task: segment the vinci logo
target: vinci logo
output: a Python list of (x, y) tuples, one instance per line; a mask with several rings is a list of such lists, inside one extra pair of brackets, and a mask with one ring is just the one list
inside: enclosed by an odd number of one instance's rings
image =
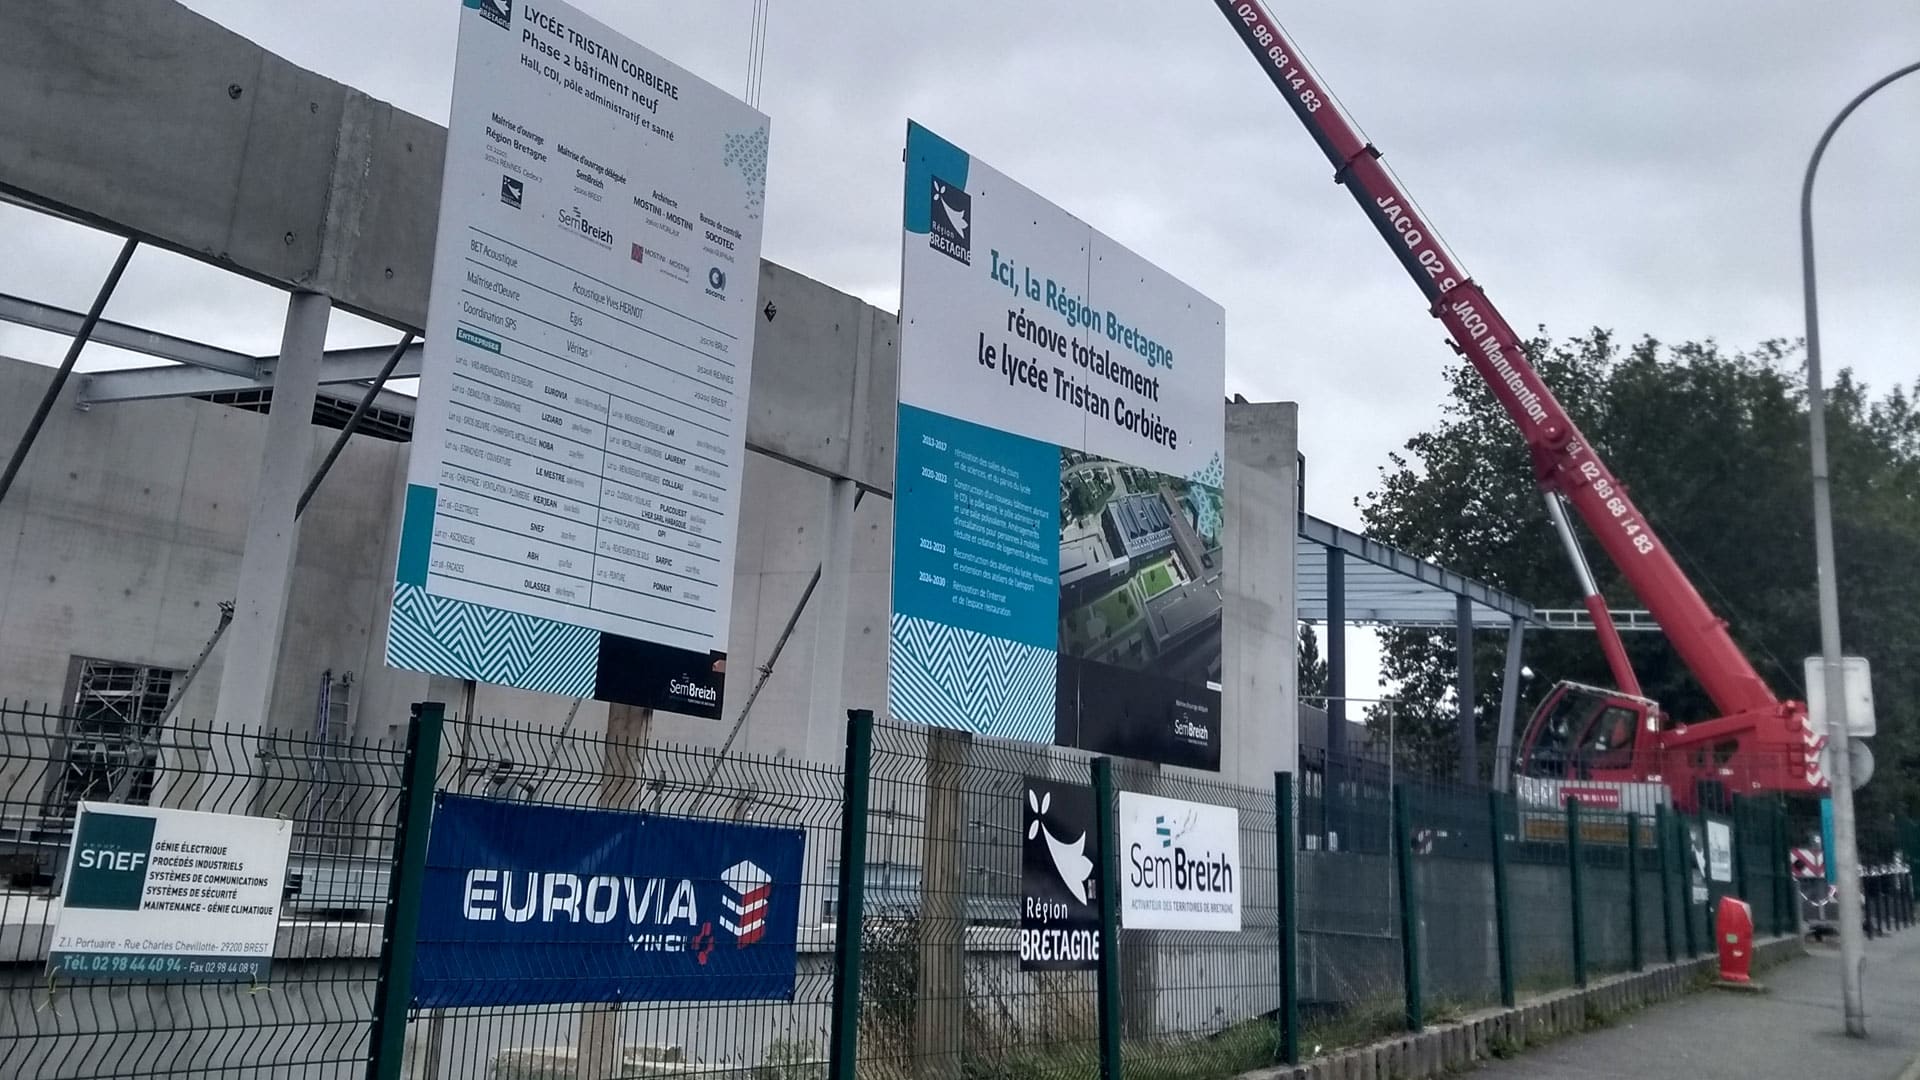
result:
[(730, 915), (721, 916), (721, 926), (736, 936), (736, 948), (743, 948), (760, 940), (764, 935), (772, 891), (772, 879), (763, 869), (749, 861), (742, 861), (724, 871), (721, 879), (728, 891), (722, 901)]

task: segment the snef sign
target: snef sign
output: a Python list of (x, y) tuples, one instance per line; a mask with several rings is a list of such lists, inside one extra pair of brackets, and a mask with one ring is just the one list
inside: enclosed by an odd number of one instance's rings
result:
[(1086, 786), (1028, 777), (1024, 784), (1020, 956), (1022, 970), (1096, 970), (1099, 958), (1099, 913), (1096, 871), (1102, 848), (1095, 830), (1095, 804), (1092, 789)]
[(49, 951), (48, 971), (54, 978), (126, 978), (192, 981), (265, 981), (269, 976), (276, 944), (292, 831), (290, 821), (151, 807), (82, 802)]
[(1122, 791), (1118, 804), (1121, 888), (1121, 925), (1126, 928), (1237, 931), (1241, 928), (1240, 891), (1243, 869), (1240, 857), (1238, 815), (1235, 809)]
[(442, 794), (436, 804), (421, 917), (413, 1002), (418, 1007), (673, 1000), (690, 1001), (788, 999), (793, 992), (804, 833), (800, 830), (617, 811), (543, 806)]

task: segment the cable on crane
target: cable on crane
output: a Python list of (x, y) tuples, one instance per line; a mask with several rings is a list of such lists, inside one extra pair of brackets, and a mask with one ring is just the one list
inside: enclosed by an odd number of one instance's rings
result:
[(750, 23), (745, 102), (758, 109), (763, 82), (767, 28), (770, 0), (754, 0)]

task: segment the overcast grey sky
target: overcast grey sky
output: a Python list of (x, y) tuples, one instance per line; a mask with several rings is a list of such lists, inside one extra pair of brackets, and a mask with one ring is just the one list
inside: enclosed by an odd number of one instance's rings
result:
[[(1211, 295), (1228, 310), (1228, 388), (1253, 398), (1298, 400), (1312, 512), (1348, 524), (1390, 450), (1433, 420), (1444, 387), (1442, 329), (1212, 4), (1196, 0), (1065, 3), (1006, 0), (941, 5), (853, 0), (772, 0), (762, 100), (773, 121), (765, 257), (889, 308), (896, 303), (901, 154), (906, 119), (912, 116)], [(1670, 339), (1713, 337), (1733, 346), (1801, 332), (1796, 218), (1799, 177), (1818, 131), (1845, 100), (1873, 79), (1920, 56), (1920, 10), (1912, 1), (1523, 4), (1459, 0), (1446, 4), (1271, 4), (1321, 74), (1516, 328), (1572, 333), (1594, 325)], [(1920, 75), (1860, 112), (1829, 153), (1818, 200), (1827, 356), (1881, 387), (1920, 376)], [(189, 6), (300, 64), (441, 123), (449, 110), (457, 0), (334, 0), (326, 4), (188, 0)], [(109, 316), (257, 352), (276, 348), (282, 304), (272, 290), (152, 252), (139, 257)], [(744, 91), (751, 0), (576, 0), (595, 17), (734, 93)], [(7, 209), (0, 218), (12, 254), (0, 268), (0, 290), (84, 308), (114, 243)], [(0, 329), (0, 352), (57, 360), (59, 340)], [(335, 343), (387, 341), (389, 332), (341, 318)]]

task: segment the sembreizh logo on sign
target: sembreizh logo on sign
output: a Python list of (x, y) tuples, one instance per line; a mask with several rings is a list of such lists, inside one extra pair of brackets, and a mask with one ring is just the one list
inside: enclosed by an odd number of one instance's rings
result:
[(66, 907), (134, 911), (140, 910), (150, 863), (156, 822), (153, 817), (116, 814), (94, 811), (83, 816), (65, 899)]
[(971, 207), (971, 195), (963, 188), (954, 186), (936, 176), (931, 179), (932, 208), (929, 246), (964, 264), (970, 265)]
[(1119, 838), (1122, 859), (1120, 889), (1122, 927), (1141, 929), (1239, 930), (1241, 921), (1240, 894), (1241, 865), (1237, 809), (1129, 792), (1121, 792), (1118, 800)]

